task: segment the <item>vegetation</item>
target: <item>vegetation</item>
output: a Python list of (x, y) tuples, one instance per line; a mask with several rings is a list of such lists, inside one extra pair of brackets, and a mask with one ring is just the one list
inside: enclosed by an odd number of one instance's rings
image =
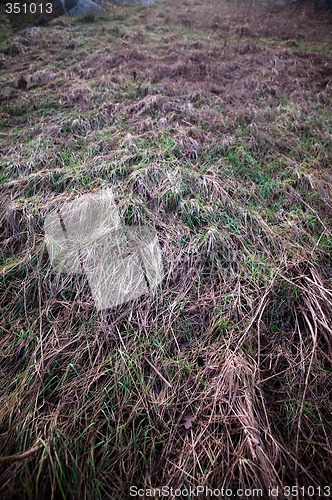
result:
[[(325, 14), (311, 15), (309, 6), (295, 14), (287, 9), (265, 10), (260, 3), (216, 0), (159, 1), (152, 7), (108, 7), (107, 16), (83, 21), (63, 18), (10, 35), (0, 56), (1, 102), (0, 226), (1, 242), (0, 283), (0, 498), (124, 499), (130, 496), (130, 487), (155, 488), (166, 486), (190, 490), (198, 485), (213, 488), (261, 488), (265, 499), (271, 486), (327, 486), (331, 473), (331, 281), (332, 277), (331, 194), (331, 24)], [(156, 293), (98, 314), (84, 276), (55, 274), (44, 245), (43, 220), (49, 212), (63, 202), (111, 185), (122, 217), (127, 224), (155, 226), (163, 253), (166, 277)], [(299, 490), (298, 498), (306, 498), (306, 490)]]

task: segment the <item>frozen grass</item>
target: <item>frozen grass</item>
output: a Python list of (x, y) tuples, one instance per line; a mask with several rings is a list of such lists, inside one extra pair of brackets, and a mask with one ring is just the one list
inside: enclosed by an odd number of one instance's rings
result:
[[(106, 17), (86, 24), (70, 19), (14, 35), (1, 59), (0, 79), (2, 90), (0, 189), (1, 193), (0, 484), (1, 498), (128, 499), (130, 484), (142, 488), (168, 486), (187, 488), (191, 486), (262, 488), (264, 499), (270, 485), (327, 485), (331, 471), (331, 206), (331, 50), (329, 21), (318, 13), (279, 11), (269, 13), (254, 3), (247, 7), (237, 1), (177, 2), (170, 0), (148, 8), (111, 6)], [(162, 247), (166, 277), (155, 296), (145, 296), (112, 310), (97, 313), (85, 278), (54, 274), (43, 241), (43, 219), (57, 204), (110, 185), (125, 223), (155, 226)], [(17, 88), (22, 75), (28, 88)]]

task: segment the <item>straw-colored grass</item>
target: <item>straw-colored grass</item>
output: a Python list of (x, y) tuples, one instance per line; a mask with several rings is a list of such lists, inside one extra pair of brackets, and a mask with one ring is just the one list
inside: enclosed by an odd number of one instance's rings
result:
[[(154, 7), (110, 7), (106, 16), (86, 23), (64, 18), (22, 33), (13, 32), (0, 58), (1, 101), (0, 228), (1, 240), (0, 287), (0, 498), (7, 499), (129, 499), (131, 488), (150, 489), (166, 487), (187, 491), (198, 486), (233, 489), (234, 498), (241, 498), (238, 488), (257, 489), (267, 499), (270, 487), (279, 487), (279, 499), (285, 486), (298, 486), (298, 498), (307, 498), (308, 487), (327, 487), (331, 472), (331, 335), (332, 331), (331, 143), (331, 24), (323, 11), (265, 9), (258, 2), (196, 1), (159, 0)], [(127, 224), (155, 227), (162, 250), (165, 276), (155, 295), (144, 295), (132, 302), (97, 313), (85, 275), (58, 274), (52, 269), (44, 243), (43, 221), (49, 212), (68, 200), (111, 186), (122, 220)], [(24, 76), (26, 89), (17, 83)]]

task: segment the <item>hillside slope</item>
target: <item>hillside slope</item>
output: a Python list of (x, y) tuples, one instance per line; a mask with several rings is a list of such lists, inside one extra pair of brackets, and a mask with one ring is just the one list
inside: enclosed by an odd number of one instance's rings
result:
[[(271, 487), (279, 487), (277, 498), (285, 498), (283, 487), (298, 485), (298, 498), (318, 497), (331, 476), (331, 282), (332, 278), (331, 197), (331, 84), (332, 72), (330, 19), (322, 11), (265, 9), (260, 3), (250, 2), (159, 0), (155, 6), (109, 7), (102, 18), (58, 19), (45, 26), (12, 33), (0, 57), (1, 112), (0, 217), (1, 250), (0, 277), (0, 498), (128, 499), (132, 488), (180, 488), (183, 496), (197, 486), (232, 489), (234, 497), (251, 498), (238, 488), (257, 488), (266, 499)], [(123, 221), (127, 224), (155, 227), (163, 253), (165, 277), (155, 296), (144, 295), (132, 302), (97, 313), (85, 275), (57, 274), (51, 267), (44, 243), (43, 221), (49, 212), (70, 199), (111, 186)]]

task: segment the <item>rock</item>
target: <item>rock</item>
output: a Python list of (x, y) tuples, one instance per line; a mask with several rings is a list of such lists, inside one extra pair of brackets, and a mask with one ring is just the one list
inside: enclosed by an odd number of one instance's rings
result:
[(144, 5), (152, 5), (154, 2), (154, 0), (106, 0), (108, 3), (116, 5), (127, 5), (131, 4)]
[(332, 9), (332, 0), (319, 0), (319, 6), (323, 8)]
[(54, 11), (64, 15), (75, 16), (96, 15), (104, 13), (105, 11), (98, 3), (92, 0), (54, 0), (53, 5)]
[(102, 7), (92, 0), (79, 0), (75, 6), (69, 11), (68, 10), (68, 15), (73, 16), (95, 15), (105, 13), (105, 9), (102, 8)]
[[(62, 15), (77, 16), (93, 16), (105, 13), (105, 9), (99, 4), (103, 0), (38, 0), (39, 9), (34, 14), (30, 13), (18, 16), (17, 14), (9, 14), (3, 15), (7, 24), (15, 31), (21, 31), (24, 27), (41, 26), (45, 25)], [(51, 12), (47, 11), (46, 5), (52, 4)], [(0, 6), (0, 18), (1, 16), (1, 4)], [(0, 31), (0, 39), (1, 37), (1, 29)]]
[(288, 6), (294, 6), (298, 4), (299, 4), (300, 0), (263, 0), (263, 4), (267, 6), (275, 6), (280, 8)]

